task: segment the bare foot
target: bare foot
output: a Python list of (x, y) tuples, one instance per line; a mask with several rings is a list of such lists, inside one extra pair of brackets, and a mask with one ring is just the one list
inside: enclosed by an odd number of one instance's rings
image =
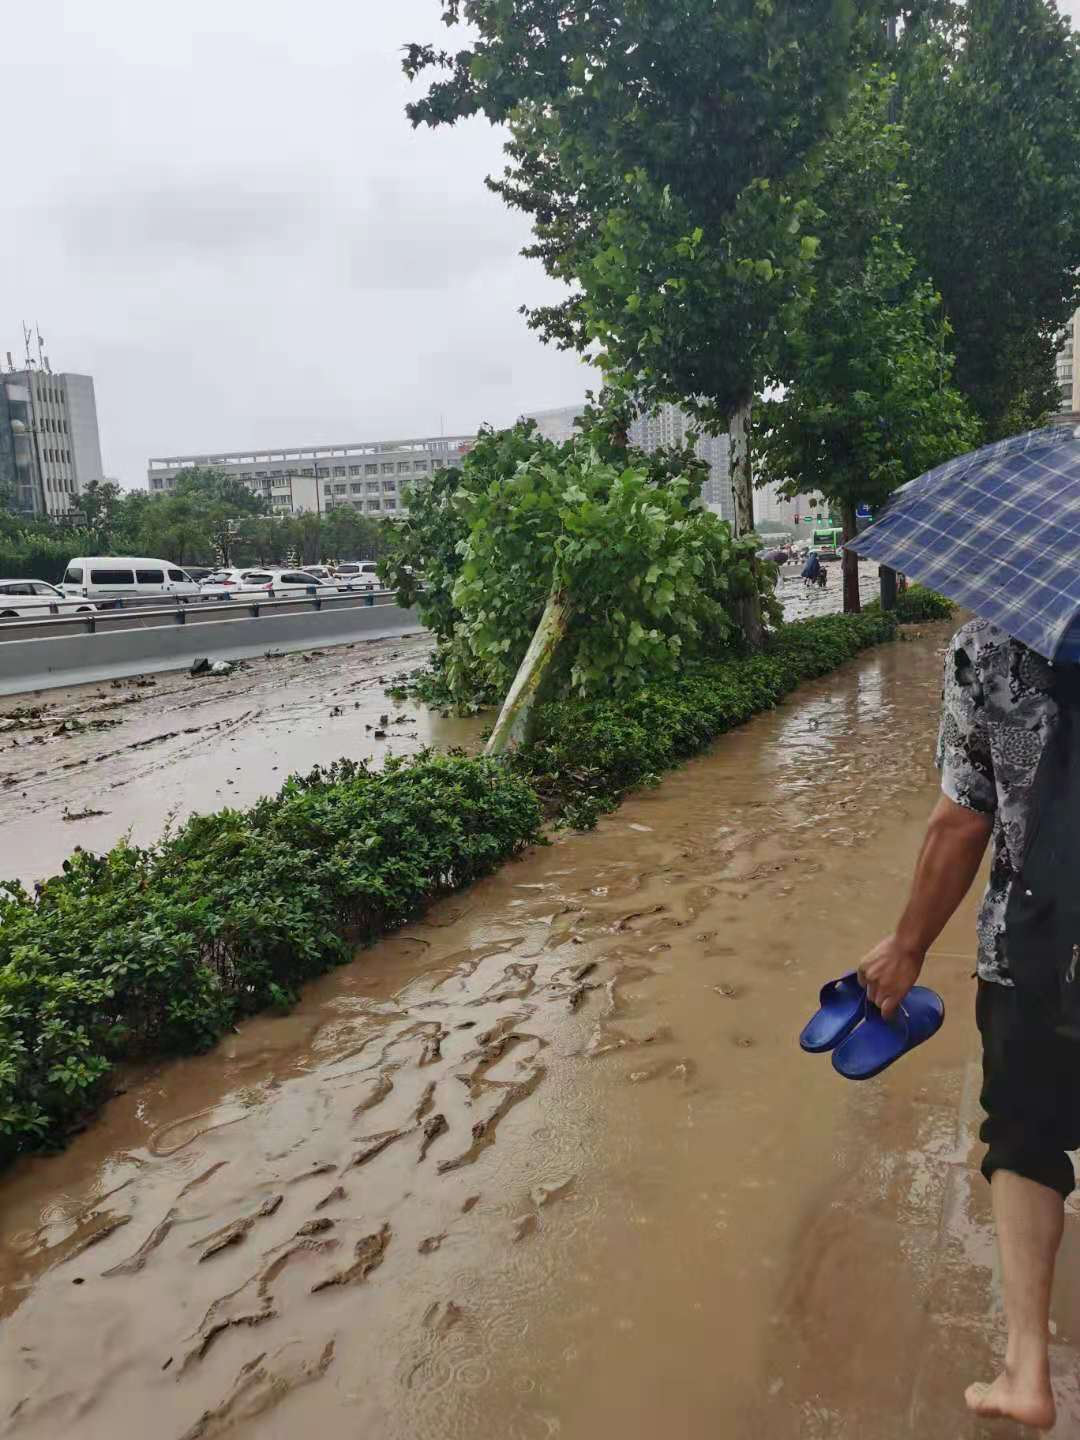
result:
[(979, 1383), (969, 1386), (965, 1395), (966, 1404), (971, 1411), (984, 1418), (1008, 1418), (1038, 1429), (1051, 1430), (1056, 1420), (1055, 1402), (1048, 1380), (1040, 1383), (1022, 1384), (1007, 1373), (1002, 1373), (990, 1385)]

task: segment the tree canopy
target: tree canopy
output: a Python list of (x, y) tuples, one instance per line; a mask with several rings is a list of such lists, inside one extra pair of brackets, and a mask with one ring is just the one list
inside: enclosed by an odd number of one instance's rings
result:
[[(440, 125), (479, 113), (510, 128), (506, 172), (490, 182), (507, 203), (531, 216), (537, 243), (527, 251), (572, 289), (564, 304), (532, 311), (530, 321), (546, 338), (571, 348), (601, 347), (603, 363), (644, 402), (674, 400), (687, 406), (716, 434), (749, 401), (778, 317), (799, 292), (816, 245), (802, 231), (803, 211), (787, 187), (844, 103), (856, 59), (881, 42), (886, 0), (805, 0), (753, 5), (734, 0), (441, 0), (444, 24), (471, 26), (471, 44), (453, 54), (423, 45), (409, 46), (404, 67), (411, 78), (434, 72), (427, 96), (408, 107), (414, 124)], [(752, 528), (748, 467), (740, 465), (735, 481), (738, 528)]]
[[(855, 536), (857, 505), (879, 506), (898, 485), (979, 442), (979, 425), (951, 380), (953, 359), (948, 347), (949, 329), (934, 285), (918, 275), (913, 257), (904, 249), (902, 225), (909, 197), (899, 175), (906, 144), (902, 130), (887, 121), (888, 87), (872, 76), (854, 97), (845, 116), (808, 171), (806, 182), (822, 244), (808, 303), (799, 309), (778, 347), (775, 380), (785, 386), (782, 398), (768, 400), (762, 409), (759, 480), (778, 484), (785, 494), (819, 493), (841, 514), (846, 540)], [(854, 556), (845, 561), (845, 609), (860, 608)]]
[(969, 0), (964, 4), (937, 5), (905, 29), (898, 54), (902, 119), (909, 142), (900, 171), (912, 197), (904, 221), (905, 243), (940, 292), (953, 333), (956, 384), (970, 400), (992, 438), (1028, 428), (1060, 400), (1053, 377), (1056, 340), (1080, 300), (1080, 45), (1069, 21), (1048, 0)]

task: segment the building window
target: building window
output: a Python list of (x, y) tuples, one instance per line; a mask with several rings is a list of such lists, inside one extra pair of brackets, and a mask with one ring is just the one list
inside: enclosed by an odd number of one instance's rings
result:
[(354, 494), (363, 494), (363, 484), (359, 482), (353, 482), (350, 486), (350, 491)]
[(346, 474), (346, 468), (343, 466), (335, 466), (333, 470), (334, 477), (344, 477)]
[(399, 474), (408, 474), (413, 467), (411, 462), (399, 462), (397, 468)]
[(378, 474), (378, 465), (369, 463), (370, 464), (365, 464), (364, 470), (366, 475), (374, 475)]
[(377, 499), (368, 499), (367, 506), (368, 511), (373, 512), (381, 510), (381, 501)]
[(383, 480), (382, 485), (383, 492), (396, 493), (396, 482)]
[(347, 491), (347, 485), (340, 483), (334, 486), (335, 494), (344, 495)]
[(160, 491), (163, 487), (164, 483), (162, 477), (153, 477), (151, 480), (151, 488)]
[(417, 460), (415, 463), (415, 469), (419, 472), (427, 472), (428, 468), (428, 460)]
[(384, 462), (382, 465), (382, 473), (385, 475), (393, 475), (395, 472), (395, 466), (393, 462)]
[(379, 492), (379, 482), (366, 482), (367, 491), (369, 495), (377, 495)]
[(386, 499), (385, 504), (386, 510), (397, 510), (397, 499), (392, 497)]
[(358, 465), (350, 465), (348, 468), (348, 472), (350, 476), (359, 476), (361, 473), (361, 467)]
[(328, 482), (324, 484), (324, 491), (328, 494), (332, 493), (333, 487), (331, 483)]
[(316, 467), (316, 475), (320, 478), (330, 476), (330, 471), (329, 467)]

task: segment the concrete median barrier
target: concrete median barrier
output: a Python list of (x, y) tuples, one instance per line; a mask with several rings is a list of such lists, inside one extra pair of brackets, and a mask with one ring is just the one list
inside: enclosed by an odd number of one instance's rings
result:
[(295, 651), (402, 635), (422, 629), (416, 611), (391, 604), (325, 605), (320, 609), (273, 611), (264, 605), (256, 618), (248, 610), (236, 616), (195, 611), (182, 623), (144, 625), (133, 613), (131, 627), (102, 629), (95, 633), (40, 634), (34, 638), (9, 639), (0, 644), (0, 695), (10, 696), (30, 691), (182, 668), (198, 657), (240, 659), (256, 657), (270, 651)]

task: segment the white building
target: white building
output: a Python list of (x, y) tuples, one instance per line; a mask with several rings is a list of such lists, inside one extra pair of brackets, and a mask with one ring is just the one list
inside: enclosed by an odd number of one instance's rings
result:
[(148, 463), (148, 486), (151, 493), (166, 493), (174, 487), (178, 472), (193, 467), (213, 467), (235, 478), (270, 503), (275, 513), (286, 514), (325, 511), (343, 505), (373, 516), (396, 516), (404, 513), (403, 488), (411, 483), (428, 478), (432, 472), (458, 464), (475, 442), (475, 437), (460, 436), (195, 454), (153, 458)]
[(1056, 361), (1056, 376), (1060, 392), (1059, 410), (1064, 414), (1080, 412), (1080, 342), (1080, 309), (1073, 314), (1062, 338)]
[[(709, 465), (710, 477), (702, 490), (702, 500), (708, 507), (733, 524), (736, 518), (730, 476), (730, 439), (726, 434), (719, 436), (700, 435), (695, 451)], [(685, 445), (690, 434), (697, 428), (693, 419), (678, 406), (666, 403), (653, 412), (638, 417), (631, 425), (629, 437), (632, 444), (650, 454), (658, 448)]]
[(93, 379), (86, 374), (54, 373), (43, 366), (10, 371), (0, 376), (0, 479), (12, 487), (16, 508), (28, 514), (64, 515), (91, 480), (103, 480), (103, 473)]

